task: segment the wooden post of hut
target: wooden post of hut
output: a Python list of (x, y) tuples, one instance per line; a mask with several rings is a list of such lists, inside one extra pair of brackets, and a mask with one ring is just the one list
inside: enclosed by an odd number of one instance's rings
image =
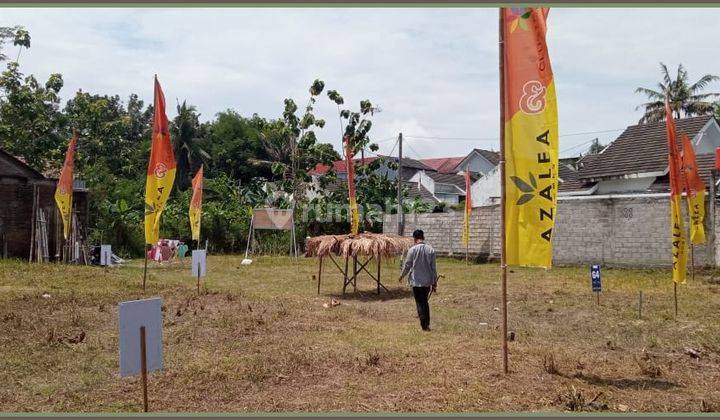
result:
[(380, 281), (381, 275), (381, 257), (379, 253), (376, 259), (377, 267), (377, 280), (376, 278), (377, 284), (377, 293), (379, 296), (380, 292), (380, 289), (381, 285)]
[(323, 256), (320, 256), (319, 259), (318, 279), (317, 284), (317, 290), (318, 296), (320, 293), (321, 282), (322, 268), (323, 260)]

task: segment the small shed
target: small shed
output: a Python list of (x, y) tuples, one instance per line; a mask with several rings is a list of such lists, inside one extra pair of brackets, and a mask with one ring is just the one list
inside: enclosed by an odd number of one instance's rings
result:
[[(45, 244), (48, 251), (47, 255), (41, 255), (41, 260), (54, 261), (61, 259), (63, 254), (62, 222), (54, 200), (57, 179), (51, 175), (46, 175), (31, 167), (18, 158), (0, 149), (0, 258), (31, 259), (31, 244), (36, 236), (35, 228), (41, 224), (46, 235)], [(78, 225), (76, 231), (79, 242), (84, 242), (88, 224), (88, 207), (87, 190), (82, 181), (75, 180), (73, 199), (74, 214)], [(36, 254), (31, 260), (38, 260)], [(36, 209), (35, 215), (32, 209)], [(38, 218), (39, 213), (42, 217)]]

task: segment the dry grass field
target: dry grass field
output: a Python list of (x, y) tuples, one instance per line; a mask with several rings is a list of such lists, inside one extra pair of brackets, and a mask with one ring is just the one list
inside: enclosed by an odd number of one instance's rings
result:
[[(446, 276), (431, 299), (433, 332), (420, 332), (411, 292), (397, 283), (398, 261), (387, 261), (385, 281), (392, 293), (376, 295), (370, 279), (361, 277), (358, 291), (341, 297), (341, 279), (331, 264), (327, 264), (320, 296), (316, 292), (316, 260), (260, 257), (250, 266), (240, 266), (241, 255), (209, 258), (209, 275), (199, 297), (186, 262), (164, 267), (151, 266), (147, 292), (141, 292), (141, 261), (110, 269), (2, 261), (0, 269), (0, 412), (48, 411), (63, 412), (137, 411), (142, 408), (139, 378), (120, 378), (118, 372), (117, 304), (121, 301), (160, 295), (163, 301), (165, 370), (150, 374), (149, 389), (151, 411), (203, 411), (218, 412), (305, 411), (441, 412), (450, 411), (720, 411), (720, 285), (711, 282), (710, 273), (697, 274), (695, 282), (679, 288), (680, 316), (674, 319), (671, 281), (667, 271), (603, 269), (604, 291), (599, 307), (589, 289), (589, 268), (556, 268), (550, 271), (513, 269), (509, 281), (510, 328), (516, 337), (510, 344), (511, 375), (501, 375), (498, 265), (466, 265), (461, 261), (440, 259), (438, 270)], [(638, 290), (644, 293), (643, 318), (637, 318)]]

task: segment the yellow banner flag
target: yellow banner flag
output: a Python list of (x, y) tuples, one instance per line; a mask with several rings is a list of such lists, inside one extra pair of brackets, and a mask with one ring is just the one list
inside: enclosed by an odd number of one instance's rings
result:
[(683, 133), (682, 140), (683, 144), (682, 165), (686, 183), (686, 191), (688, 203), (688, 211), (690, 222), (690, 240), (692, 244), (700, 244), (705, 243), (705, 232), (704, 228), (705, 210), (705, 185), (699, 174), (694, 150), (692, 143), (687, 135)]
[(354, 176), (355, 174), (353, 158), (354, 152), (349, 137), (344, 137), (345, 148), (345, 152), (347, 171), (348, 195), (349, 201), (350, 222), (351, 228), (351, 234), (357, 235), (359, 231), (359, 214), (356, 196), (356, 190)]
[(546, 41), (546, 21), (548, 10), (541, 8), (503, 8), (502, 12), (504, 48), (503, 58), (504, 80), (503, 110), (505, 127), (504, 143), (505, 177), (505, 220), (506, 264), (549, 268), (552, 264), (552, 235), (556, 213), (558, 178), (558, 121), (557, 104), (554, 81)]
[(192, 181), (192, 190), (193, 192), (189, 209), (189, 215), (192, 235), (192, 239), (198, 241), (200, 240), (200, 233), (202, 210), (203, 179), (203, 167), (202, 165)]
[(73, 129), (73, 135), (69, 143), (60, 177), (58, 181), (54, 197), (63, 222), (63, 231), (64, 239), (68, 239), (70, 231), (71, 223), (72, 202), (73, 196), (74, 158), (77, 140), (77, 133)]
[(146, 244), (155, 245), (159, 239), (160, 217), (170, 194), (174, 181), (176, 169), (176, 164), (170, 139), (167, 116), (165, 112), (165, 98), (157, 78), (155, 78), (154, 105), (154, 117), (151, 150), (146, 180), (145, 213), (145, 238)]
[(687, 249), (682, 215), (681, 210), (681, 198), (683, 187), (681, 171), (681, 163), (676, 140), (676, 131), (672, 112), (667, 101), (665, 102), (666, 115), (666, 127), (668, 142), (668, 158), (670, 183), (671, 225), (672, 265), (673, 277), (673, 282), (678, 283), (685, 284), (686, 280), (687, 254)]

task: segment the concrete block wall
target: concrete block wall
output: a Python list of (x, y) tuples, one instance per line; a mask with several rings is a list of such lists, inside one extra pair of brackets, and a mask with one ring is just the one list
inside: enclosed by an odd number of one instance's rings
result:
[[(619, 266), (652, 267), (666, 267), (671, 264), (670, 251), (670, 220), (669, 196), (621, 197), (563, 198), (559, 200), (554, 237), (554, 264), (573, 265), (597, 263)], [(425, 231), (427, 242), (433, 245), (440, 255), (464, 255), (465, 250), (462, 245), (463, 212), (457, 211), (449, 213), (406, 215), (405, 232), (409, 236), (416, 227)], [(499, 242), (500, 210), (498, 205), (473, 208), (470, 225), (470, 240), (469, 251), (471, 255), (488, 255), (494, 258), (499, 257)], [(706, 204), (706, 244), (694, 247), (695, 266), (716, 266), (720, 260), (720, 251), (712, 245), (717, 234), (712, 232), (720, 223), (711, 223), (710, 205)], [(395, 233), (397, 229), (396, 215), (385, 215), (383, 228), (386, 233)], [(682, 206), (687, 227), (686, 206)]]

